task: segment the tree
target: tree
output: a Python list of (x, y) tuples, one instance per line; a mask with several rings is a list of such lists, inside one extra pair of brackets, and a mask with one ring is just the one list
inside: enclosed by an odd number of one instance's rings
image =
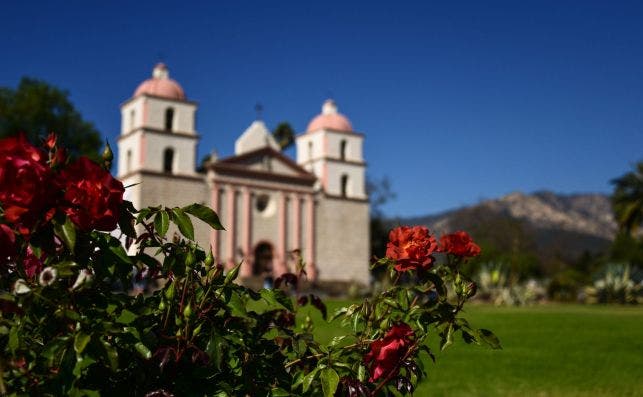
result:
[(627, 173), (611, 181), (615, 187), (612, 197), (612, 205), (616, 220), (621, 231), (634, 236), (643, 222), (643, 161), (641, 161), (635, 166), (635, 170)]
[(84, 120), (69, 100), (69, 93), (53, 86), (41, 80), (23, 77), (16, 89), (0, 87), (0, 138), (11, 136), (24, 132), (31, 141), (36, 142), (42, 137), (46, 137), (50, 132), (55, 132), (58, 136), (58, 142), (74, 155), (85, 155), (95, 160), (100, 159), (100, 150), (102, 146), (102, 140), (99, 132), (92, 123)]
[(274, 130), (273, 132), (273, 136), (279, 145), (282, 151), (286, 149), (291, 146), (294, 142), (294, 138), (295, 134), (294, 130), (288, 122), (280, 122)]

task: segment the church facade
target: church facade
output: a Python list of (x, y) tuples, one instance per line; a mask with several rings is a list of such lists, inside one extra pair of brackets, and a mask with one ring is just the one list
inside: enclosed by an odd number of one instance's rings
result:
[(188, 205), (195, 202), (207, 205), (217, 212), (226, 231), (214, 231), (202, 222), (195, 222), (195, 238), (203, 248), (211, 247), (217, 261), (229, 267), (241, 262), (240, 276), (245, 277), (272, 275), (276, 277), (285, 272), (294, 271), (299, 258), (305, 262), (308, 278), (312, 281), (351, 281), (369, 285), (369, 206), (365, 186), (366, 164), (363, 157), (363, 134), (354, 131), (348, 119), (340, 113), (332, 99), (325, 102), (320, 113), (311, 120), (306, 131), (296, 136), (296, 160), (286, 156), (262, 121), (256, 120), (236, 139), (234, 156), (219, 158), (213, 155), (201, 170), (197, 171), (196, 160), (199, 137), (195, 124), (197, 104), (187, 99), (181, 86), (170, 78), (166, 65), (159, 64), (154, 68), (153, 76), (140, 84), (131, 98), (121, 105), (121, 133), (119, 139), (118, 177), (127, 186), (126, 197), (137, 207), (164, 205), (168, 207)]

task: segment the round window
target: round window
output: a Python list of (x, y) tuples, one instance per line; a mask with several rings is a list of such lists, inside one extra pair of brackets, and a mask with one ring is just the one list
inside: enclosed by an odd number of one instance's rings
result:
[(265, 194), (262, 194), (256, 197), (256, 210), (260, 212), (264, 212), (267, 208), (270, 201), (270, 200), (269, 196)]

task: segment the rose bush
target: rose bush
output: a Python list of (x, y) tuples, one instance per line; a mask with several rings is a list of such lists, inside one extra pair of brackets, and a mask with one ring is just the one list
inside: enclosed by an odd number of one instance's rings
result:
[[(458, 315), (467, 299), (475, 293), (475, 285), (460, 272), (459, 265), (476, 252), (469, 238), (439, 245), (427, 227), (402, 227), (392, 230), (386, 256), (372, 265), (385, 268), (393, 286), (387, 290), (329, 314), (320, 297), (298, 289), (306, 266), (301, 262), (294, 273), (286, 273), (274, 281), (278, 288), (253, 291), (235, 282), (240, 266), (225, 271), (219, 260), (193, 243), (193, 219), (198, 219), (217, 229), (223, 229), (215, 212), (199, 204), (170, 208), (161, 206), (136, 210), (123, 197), (124, 187), (105, 170), (111, 161), (111, 151), (106, 151), (104, 168), (83, 158), (73, 161), (56, 144), (55, 135), (44, 141), (46, 151), (35, 147), (19, 137), (0, 141), (0, 359), (0, 394), (18, 395), (251, 396), (369, 396), (411, 393), (424, 374), (419, 354), (434, 358), (427, 344), (430, 334), (439, 337), (442, 350), (451, 344), (457, 331), (467, 343), (485, 343), (497, 349), (499, 342), (489, 330), (476, 329)], [(326, 344), (317, 341), (312, 318), (298, 309), (310, 305), (346, 331)], [(160, 285), (146, 294), (132, 294), (132, 285)], [(180, 234), (168, 235), (172, 223)]]

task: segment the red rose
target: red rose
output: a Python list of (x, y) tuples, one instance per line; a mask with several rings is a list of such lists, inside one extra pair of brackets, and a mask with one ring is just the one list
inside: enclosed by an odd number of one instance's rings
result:
[(52, 193), (52, 173), (46, 162), (46, 154), (29, 143), (23, 135), (0, 139), (0, 202), (3, 208), (5, 220), (17, 226), (17, 230), (22, 234), (26, 234), (39, 220), (51, 218), (53, 212), (46, 214), (54, 205), (56, 195)]
[(15, 244), (15, 240), (16, 236), (11, 228), (4, 224), (0, 224), (0, 264), (4, 264), (14, 256), (16, 252)]
[(70, 217), (71, 221), (81, 229), (87, 231), (94, 229), (104, 231), (110, 231), (116, 228), (123, 199), (124, 188), (121, 182), (113, 178), (109, 173), (86, 157), (82, 157), (61, 172), (61, 180), (65, 190), (65, 213)]
[(474, 243), (470, 236), (465, 231), (458, 231), (452, 234), (443, 235), (440, 239), (441, 251), (462, 257), (473, 257), (479, 255), (481, 251), (480, 247)]
[(409, 227), (407, 226), (402, 226), (392, 230), (389, 235), (389, 240), (387, 247), (386, 256), (398, 262), (394, 268), (398, 271), (403, 271), (417, 269), (418, 267), (429, 268), (434, 259), (431, 253), (435, 252), (438, 246), (435, 237), (431, 235), (426, 227), (420, 226)]
[(373, 382), (383, 377), (391, 376), (395, 376), (399, 368), (400, 362), (406, 354), (412, 342), (411, 339), (415, 334), (407, 324), (402, 323), (393, 326), (382, 339), (377, 340), (371, 343), (370, 350), (364, 357), (364, 362), (369, 368), (370, 376), (369, 381)]

